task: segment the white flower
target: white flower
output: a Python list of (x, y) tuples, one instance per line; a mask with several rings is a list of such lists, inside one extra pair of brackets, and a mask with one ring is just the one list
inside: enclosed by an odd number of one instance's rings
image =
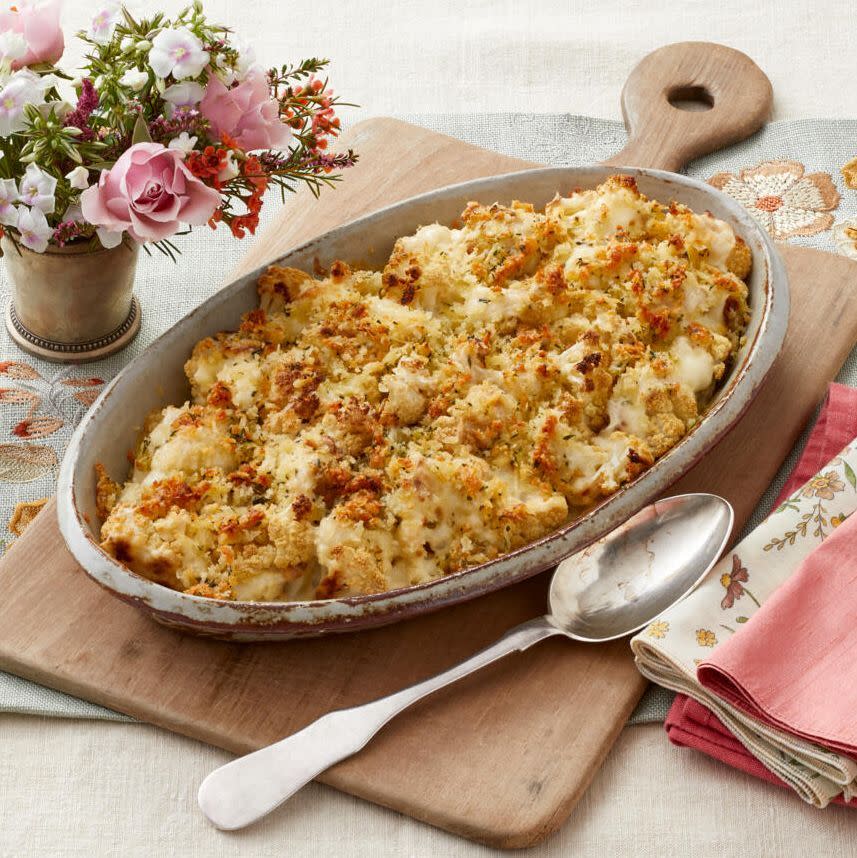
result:
[(255, 51), (251, 44), (240, 38), (235, 42), (235, 47), (238, 52), (238, 57), (235, 71), (239, 81), (244, 79), (250, 71), (262, 69), (261, 65), (257, 63)]
[(112, 3), (108, 3), (101, 8), (92, 19), (87, 34), (94, 42), (104, 45), (110, 41), (116, 24), (119, 20), (121, 16), (121, 8), (118, 4)]
[(49, 239), (53, 233), (53, 229), (48, 224), (44, 213), (37, 208), (20, 207), (18, 211), (18, 218), (17, 227), (20, 234), (20, 241), (23, 245), (36, 252), (43, 253), (47, 248)]
[(0, 136), (6, 137), (25, 128), (24, 105), (29, 104), (41, 105), (44, 101), (44, 95), (39, 85), (37, 77), (28, 70), (24, 69), (15, 73), (0, 90)]
[(18, 194), (17, 185), (14, 179), (4, 179), (0, 181), (0, 223), (8, 225), (16, 225), (18, 217), (17, 210), (13, 204), (18, 200)]
[(218, 77), (226, 87), (230, 87), (233, 83), (243, 81), (250, 71), (264, 71), (256, 59), (255, 51), (251, 44), (240, 39), (233, 39), (233, 46), (237, 52), (237, 56), (234, 61), (234, 66), (227, 64), (228, 60), (223, 56), (217, 58), (215, 70)]
[(203, 50), (201, 41), (186, 28), (163, 29), (154, 37), (149, 55), (149, 64), (158, 76), (164, 78), (171, 74), (178, 80), (199, 76), (209, 61), (209, 53)]
[(169, 118), (176, 108), (185, 107), (196, 107), (202, 99), (204, 95), (204, 89), (200, 84), (193, 82), (184, 82), (169, 86), (163, 93), (163, 98), (168, 104), (167, 114)]
[(187, 132), (183, 131), (177, 137), (172, 139), (168, 144), (168, 148), (180, 151), (184, 156), (194, 149), (198, 139), (196, 136), (189, 136)]
[(138, 91), (142, 89), (148, 81), (149, 77), (148, 73), (137, 69), (128, 69), (119, 80), (120, 85), (128, 87), (134, 91)]
[(22, 59), (27, 54), (28, 46), (26, 41), (22, 34), (11, 31), (0, 32), (0, 61), (7, 63), (10, 67), (12, 62)]
[(226, 163), (222, 169), (218, 172), (218, 180), (221, 182), (227, 182), (239, 175), (240, 171), (238, 164), (235, 159), (232, 151), (228, 151), (226, 159)]
[(118, 246), (122, 242), (123, 231), (112, 231), (104, 227), (100, 227), (95, 230), (102, 245), (106, 249), (111, 249)]
[(76, 189), (83, 190), (87, 189), (89, 186), (89, 179), (88, 170), (84, 167), (79, 165), (66, 174), (65, 178), (69, 180), (71, 187)]
[(55, 204), (55, 198), (54, 194), (57, 183), (57, 179), (41, 169), (36, 164), (30, 163), (20, 181), (19, 192), (19, 198), (25, 204), (40, 210), (45, 214), (53, 213)]

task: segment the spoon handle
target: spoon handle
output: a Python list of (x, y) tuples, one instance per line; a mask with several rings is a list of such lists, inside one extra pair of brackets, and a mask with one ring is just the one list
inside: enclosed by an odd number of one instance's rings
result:
[(290, 797), (299, 789), (329, 767), (359, 751), (394, 716), (422, 698), (514, 651), (523, 651), (539, 641), (562, 632), (545, 617), (540, 617), (515, 627), (493, 644), (452, 668), (403, 690), (363, 705), (326, 714), (298, 732), (276, 743), (237, 759), (213, 771), (201, 784), (198, 795), (200, 809), (216, 827), (226, 830), (241, 828), (261, 818)]

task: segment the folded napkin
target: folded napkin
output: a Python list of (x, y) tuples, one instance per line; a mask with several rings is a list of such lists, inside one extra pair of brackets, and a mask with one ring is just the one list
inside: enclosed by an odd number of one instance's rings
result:
[(769, 725), (852, 756), (857, 756), (857, 655), (854, 645), (857, 634), (857, 516), (852, 516), (835, 529), (828, 539), (802, 562), (797, 571), (771, 596), (742, 630), (722, 643), (698, 666), (697, 675), (701, 684), (722, 699)]
[[(762, 765), (726, 728), (711, 711), (687, 696), (678, 694), (664, 724), (670, 739), (674, 744), (693, 748), (755, 776), (782, 786), (789, 786)], [(786, 501), (814, 476), (831, 457), (857, 435), (857, 391), (835, 383), (830, 389), (828, 397), (796, 467), (783, 488), (775, 507)], [(772, 602), (766, 602), (752, 624), (748, 624), (740, 635), (730, 639), (729, 643), (741, 641), (749, 631), (756, 637), (756, 623)], [(817, 701), (823, 698), (819, 695), (808, 702), (800, 717), (815, 710)], [(717, 694), (716, 685), (706, 684), (701, 664), (699, 672), (701, 681)], [(777, 653), (769, 640), (760, 651)], [(708, 661), (719, 664), (720, 646)], [(831, 699), (838, 704), (838, 689)], [(842, 678), (852, 670), (848, 665)], [(784, 587), (771, 598), (776, 599)], [(811, 665), (810, 672), (814, 671), (816, 665)], [(857, 798), (850, 803), (857, 805)], [(749, 654), (752, 663), (753, 652)], [(857, 522), (856, 516), (851, 521)]]
[[(775, 775), (747, 750), (711, 711), (697, 701), (683, 694), (677, 694), (666, 718), (665, 727), (671, 742), (676, 745), (691, 748), (765, 781), (787, 789), (791, 785)], [(833, 802), (857, 807), (857, 797), (846, 801), (841, 795), (834, 798)]]
[[(847, 716), (847, 702), (840, 707), (818, 678), (854, 676), (836, 636), (854, 627), (853, 618), (843, 626), (841, 621), (857, 612), (857, 598), (851, 597), (851, 613), (837, 605), (837, 627), (830, 626), (812, 610), (801, 612), (800, 630), (778, 628), (779, 642), (772, 647), (765, 636), (785, 596), (796, 605), (795, 592), (805, 608), (814, 603), (814, 594), (790, 587), (760, 618), (760, 628), (752, 632), (755, 668), (747, 675), (743, 671), (740, 636), (752, 631), (749, 622), (796, 572), (804, 573), (804, 563), (857, 507), (857, 441), (857, 393), (835, 384), (781, 504), (772, 515), (721, 560), (693, 594), (659, 618), (631, 641), (640, 672), (655, 681), (692, 699), (678, 698), (667, 721), (671, 740), (695, 747), (752, 773), (769, 772), (768, 778), (787, 784), (807, 801), (821, 807), (841, 795), (846, 802), (857, 793), (857, 762), (849, 758), (853, 730), (839, 732)], [(770, 654), (777, 665), (792, 664), (773, 648), (806, 644), (807, 636), (816, 643), (812, 677), (803, 684), (795, 706), (784, 706), (782, 684), (760, 682), (767, 674), (764, 659)], [(840, 558), (850, 531), (857, 539), (857, 516), (825, 552)], [(697, 668), (703, 665), (702, 677), (709, 677), (717, 693), (698, 679)], [(806, 568), (821, 569), (814, 559)], [(820, 632), (804, 631), (803, 622)], [(722, 650), (727, 655), (722, 665), (718, 655)], [(840, 454), (827, 462), (832, 450)], [(816, 593), (822, 590), (815, 575)], [(835, 658), (826, 654), (835, 647)], [(825, 708), (822, 718), (813, 715)]]

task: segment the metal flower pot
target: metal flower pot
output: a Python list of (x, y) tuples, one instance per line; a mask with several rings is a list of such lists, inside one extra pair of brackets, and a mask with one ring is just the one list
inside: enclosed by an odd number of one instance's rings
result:
[(49, 248), (43, 253), (36, 253), (3, 237), (0, 243), (11, 283), (12, 296), (7, 308), (6, 323), (10, 336), (24, 350), (45, 360), (61, 363), (79, 363), (97, 360), (112, 354), (128, 345), (140, 330), (141, 308), (132, 292), (139, 245), (124, 242), (115, 248), (91, 251), (88, 244)]

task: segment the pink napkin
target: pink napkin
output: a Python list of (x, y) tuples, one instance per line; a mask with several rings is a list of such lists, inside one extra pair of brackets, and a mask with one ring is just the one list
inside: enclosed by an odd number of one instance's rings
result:
[(744, 628), (715, 648), (710, 657), (698, 666), (697, 676), (701, 684), (739, 709), (773, 727), (844, 754), (857, 758), (857, 652), (857, 516), (851, 516), (808, 556), (793, 575), (774, 592)]
[[(857, 631), (857, 516), (852, 516), (831, 535), (775, 594), (769, 598), (747, 626), (717, 648), (699, 670), (699, 681), (738, 707), (775, 727), (857, 757), (857, 661), (848, 651), (847, 637)], [(694, 748), (766, 780), (782, 785), (704, 706), (678, 694), (665, 724), (671, 742)], [(780, 503), (808, 480), (857, 435), (857, 391), (834, 383), (798, 464), (776, 502)]]

